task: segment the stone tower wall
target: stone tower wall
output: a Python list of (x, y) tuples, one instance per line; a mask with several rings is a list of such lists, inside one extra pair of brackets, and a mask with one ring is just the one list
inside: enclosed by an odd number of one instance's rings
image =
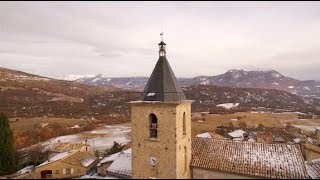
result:
[[(152, 177), (159, 178), (190, 178), (190, 170), (189, 165), (191, 158), (191, 102), (180, 103), (168, 103), (154, 102), (150, 103), (142, 102), (140, 103), (133, 103), (131, 106), (131, 114), (132, 130), (131, 134), (132, 138), (132, 151), (133, 155), (132, 164), (132, 178), (148, 178)], [(152, 113), (158, 117), (158, 139), (150, 139), (149, 120), (148, 116)], [(149, 164), (149, 156), (151, 155), (156, 156), (158, 161), (158, 165), (154, 167)], [(186, 135), (183, 136), (183, 112), (186, 112)], [(185, 167), (185, 158), (188, 163)], [(186, 159), (184, 155), (186, 151)]]

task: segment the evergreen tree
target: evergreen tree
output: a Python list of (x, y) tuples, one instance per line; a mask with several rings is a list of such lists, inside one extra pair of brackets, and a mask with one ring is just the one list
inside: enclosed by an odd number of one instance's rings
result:
[(115, 141), (114, 142), (114, 143), (112, 147), (106, 151), (106, 155), (110, 155), (121, 151), (124, 147), (126, 145), (121, 145)]
[(9, 124), (9, 120), (7, 116), (5, 114), (1, 113), (0, 114), (0, 175), (13, 173), (15, 169), (15, 154), (14, 141), (13, 134), (10, 128)]

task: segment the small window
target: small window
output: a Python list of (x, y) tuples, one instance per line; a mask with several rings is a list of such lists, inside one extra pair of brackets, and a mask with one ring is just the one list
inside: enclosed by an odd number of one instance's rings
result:
[(186, 135), (186, 116), (184, 111), (183, 114), (183, 135)]
[(59, 174), (59, 170), (57, 170), (56, 169), (55, 174)]
[(157, 127), (158, 129), (157, 122), (157, 118), (155, 114), (151, 113), (149, 116), (149, 122), (150, 134), (150, 138), (157, 138)]
[(71, 168), (66, 168), (66, 174), (71, 174)]

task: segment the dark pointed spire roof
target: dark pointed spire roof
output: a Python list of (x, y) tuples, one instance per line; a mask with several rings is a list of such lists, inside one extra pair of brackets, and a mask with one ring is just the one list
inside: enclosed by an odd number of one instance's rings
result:
[(186, 98), (173, 72), (165, 55), (161, 56), (161, 54), (152, 73), (145, 87), (144, 92), (144, 96), (143, 100), (146, 101), (152, 101), (173, 102), (179, 102), (184, 101), (187, 99)]

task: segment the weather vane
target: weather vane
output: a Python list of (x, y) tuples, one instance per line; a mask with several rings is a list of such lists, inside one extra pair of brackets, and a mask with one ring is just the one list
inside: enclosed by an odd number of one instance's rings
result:
[(164, 34), (162, 30), (162, 23), (161, 25), (161, 34), (160, 32), (161, 37), (161, 41), (163, 41), (163, 34)]

